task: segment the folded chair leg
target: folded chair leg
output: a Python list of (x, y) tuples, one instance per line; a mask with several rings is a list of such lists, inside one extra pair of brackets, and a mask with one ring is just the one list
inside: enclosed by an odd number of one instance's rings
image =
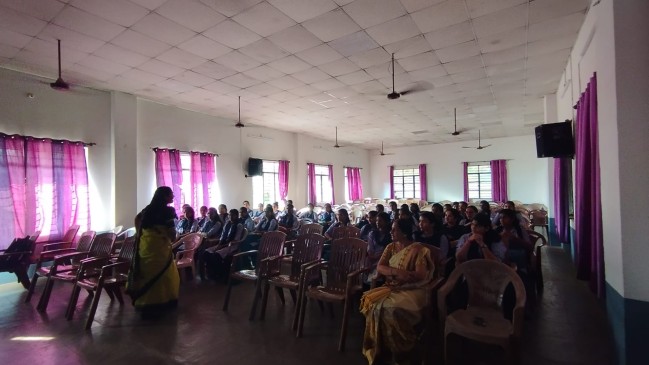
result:
[(267, 305), (268, 298), (270, 287), (268, 280), (265, 280), (263, 291), (262, 304), (260, 317), (260, 321), (265, 319), (265, 313)]
[(85, 329), (88, 330), (90, 329), (94, 320), (94, 318), (103, 287), (101, 283), (102, 278), (100, 278), (100, 283), (97, 288), (96, 293), (93, 298), (90, 310), (90, 312), (85, 325)]

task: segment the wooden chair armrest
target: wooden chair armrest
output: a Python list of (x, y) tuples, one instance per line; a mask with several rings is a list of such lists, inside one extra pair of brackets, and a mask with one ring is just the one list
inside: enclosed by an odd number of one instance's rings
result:
[(72, 248), (64, 248), (62, 249), (55, 249), (41, 252), (39, 258), (40, 261), (49, 261), (53, 260), (55, 256), (62, 255), (70, 253), (77, 253), (76, 249)]
[(304, 274), (308, 273), (310, 271), (317, 269), (322, 269), (327, 267), (328, 263), (326, 262), (319, 262), (309, 266), (303, 265), (304, 269)]
[(90, 277), (87, 275), (87, 271), (93, 269), (97, 269), (97, 270), (101, 268), (105, 265), (110, 263), (110, 258), (106, 257), (97, 258), (96, 256), (92, 258), (85, 259), (80, 262), (80, 266), (77, 275), (77, 280), (86, 277)]
[(73, 242), (55, 242), (53, 243), (47, 243), (42, 245), (42, 252), (54, 250), (59, 249), (58, 246), (69, 245), (67, 246), (69, 247), (60, 247), (64, 249), (70, 248), (69, 246), (73, 244), (71, 243)]
[(250, 251), (241, 252), (237, 253), (232, 256), (232, 260), (230, 268), (230, 272), (232, 273), (237, 270), (236, 269), (236, 263), (238, 259), (245, 256), (249, 256), (253, 254), (258, 252), (258, 250), (248, 250)]

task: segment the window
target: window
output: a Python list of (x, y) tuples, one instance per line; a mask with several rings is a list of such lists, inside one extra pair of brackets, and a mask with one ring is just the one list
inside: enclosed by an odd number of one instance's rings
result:
[(254, 204), (262, 203), (265, 205), (278, 201), (279, 197), (279, 176), (278, 172), (279, 168), (279, 161), (268, 161), (264, 160), (262, 164), (262, 176), (253, 176), (253, 198)]
[(351, 201), (349, 191), (349, 186), (347, 178), (347, 168), (345, 168), (343, 169), (344, 173), (344, 195), (346, 203)]
[(414, 198), (416, 199), (420, 198), (420, 183), (419, 168), (395, 168), (393, 172), (394, 198), (399, 199)]
[(329, 170), (328, 166), (324, 165), (315, 165), (316, 192), (316, 196), (317, 202), (332, 202), (331, 181), (330, 182)]
[(468, 195), (469, 199), (492, 200), (492, 190), (491, 167), (489, 162), (471, 162), (473, 163), (468, 163), (466, 175), (467, 175), (468, 187)]
[[(191, 187), (191, 168), (190, 170), (191, 162), (191, 156), (189, 152), (180, 152), (180, 159), (181, 163), (182, 175), (181, 193), (180, 202), (181, 206), (185, 204), (191, 204), (191, 196), (192, 192)], [(193, 207), (196, 209), (199, 207)]]

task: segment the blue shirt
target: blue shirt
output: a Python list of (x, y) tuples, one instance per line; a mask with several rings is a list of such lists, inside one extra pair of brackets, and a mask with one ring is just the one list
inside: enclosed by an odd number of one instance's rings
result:
[(274, 218), (270, 219), (270, 220), (266, 217), (264, 217), (257, 225), (254, 230), (254, 231), (259, 232), (263, 232), (276, 231), (277, 229), (278, 224), (276, 219)]

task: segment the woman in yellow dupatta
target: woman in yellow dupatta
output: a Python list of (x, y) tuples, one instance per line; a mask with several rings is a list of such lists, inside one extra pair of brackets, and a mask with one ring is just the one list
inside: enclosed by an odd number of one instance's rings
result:
[(387, 278), (385, 285), (368, 291), (364, 294), (361, 300), (361, 312), (366, 316), (366, 325), (363, 343), (363, 352), (370, 365), (388, 363), (408, 362), (410, 354), (416, 343), (418, 334), (415, 326), (421, 322), (423, 309), (428, 301), (428, 291), (426, 285), (431, 281), (434, 269), (434, 264), (429, 250), (424, 245), (412, 241), (412, 220), (398, 220), (393, 223), (392, 232), (393, 242), (386, 247), (377, 267), (378, 273)]
[(150, 204), (139, 213), (135, 219), (137, 230), (136, 250), (127, 285), (127, 292), (131, 297), (136, 310), (140, 311), (143, 317), (154, 316), (164, 310), (176, 307), (179, 291), (180, 278), (173, 257), (171, 245), (175, 237), (174, 219), (176, 218), (175, 209), (166, 205), (173, 202), (174, 195), (171, 188), (163, 186), (157, 189)]

